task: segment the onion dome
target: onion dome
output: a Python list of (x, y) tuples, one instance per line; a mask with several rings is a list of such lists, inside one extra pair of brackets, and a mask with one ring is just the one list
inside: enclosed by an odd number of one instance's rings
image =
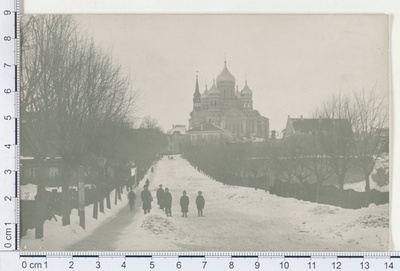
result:
[(209, 91), (208, 92), (208, 97), (218, 97), (220, 96), (220, 92), (215, 83), (215, 80), (213, 80), (213, 84)]
[(201, 99), (207, 99), (209, 94), (209, 92), (207, 88), (207, 84), (205, 87), (205, 89), (201, 96)]
[(227, 68), (226, 61), (225, 62), (224, 69), (222, 71), (218, 76), (217, 79), (217, 84), (219, 83), (226, 82), (230, 82), (234, 84), (235, 84), (235, 77), (231, 74)]
[(247, 97), (251, 97), (253, 93), (252, 92), (250, 88), (249, 88), (247, 84), (247, 80), (246, 79), (245, 84), (244, 88), (241, 91), (240, 93), (242, 97), (247, 96)]

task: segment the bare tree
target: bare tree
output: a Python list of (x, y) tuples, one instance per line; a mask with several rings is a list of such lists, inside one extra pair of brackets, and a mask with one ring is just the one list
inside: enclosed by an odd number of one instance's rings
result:
[(327, 131), (318, 133), (319, 142), (324, 150), (326, 155), (330, 157), (333, 173), (338, 177), (340, 190), (343, 190), (343, 185), (345, 176), (351, 164), (353, 164), (362, 170), (365, 180), (365, 190), (369, 198), (370, 186), (370, 182), (369, 177), (373, 170), (378, 159), (382, 158), (388, 150), (389, 130), (388, 126), (389, 114), (387, 100), (383, 97), (378, 96), (375, 87), (370, 92), (353, 92), (351, 96), (346, 96), (341, 93), (333, 96), (319, 108), (318, 108), (314, 114), (330, 120), (333, 123)]
[(353, 104), (355, 115), (352, 127), (355, 134), (355, 142), (354, 147), (355, 157), (354, 161), (356, 166), (362, 170), (366, 182), (365, 186), (365, 190), (368, 196), (370, 191), (370, 181), (369, 177), (373, 170), (378, 159), (382, 158), (388, 150), (387, 147), (389, 139), (389, 113), (387, 101), (383, 98), (378, 96), (375, 89), (373, 89), (369, 92), (354, 93), (354, 104)]
[(63, 165), (62, 176), (64, 200), (63, 225), (69, 224), (69, 216), (70, 212), (68, 191), (72, 172), (77, 170), (78, 166), (84, 163), (86, 158), (93, 155), (112, 156), (113, 148), (109, 146), (114, 143), (119, 130), (108, 127), (118, 127), (118, 123), (123, 123), (131, 118), (136, 95), (130, 88), (129, 78), (123, 75), (121, 68), (112, 61), (110, 55), (97, 49), (93, 41), (79, 31), (79, 27), (71, 16), (55, 15), (57, 16), (31, 16), (22, 22), (22, 59), (21, 88), (21, 115), (25, 137), (29, 137), (28, 144), (33, 145), (36, 141), (39, 152), (35, 154), (37, 158), (43, 157), (55, 153), (63, 158)]
[(149, 129), (160, 129), (158, 123), (158, 121), (150, 116), (144, 116), (140, 125), (140, 128)]
[(315, 111), (314, 115), (319, 117), (320, 122), (320, 126), (318, 130), (317, 137), (325, 155), (329, 156), (329, 159), (333, 173), (337, 177), (340, 193), (340, 202), (342, 205), (342, 194), (343, 194), (345, 178), (351, 165), (351, 161), (353, 153), (354, 135), (351, 124), (355, 117), (354, 109), (352, 106), (351, 99), (346, 95), (340, 92), (339, 94), (334, 95), (319, 107)]
[(329, 156), (326, 156), (317, 137), (317, 133), (319, 133), (322, 131), (312, 130), (310, 135), (306, 135), (304, 138), (306, 143), (308, 147), (309, 152), (307, 153), (309, 164), (309, 169), (312, 174), (315, 178), (317, 187), (316, 192), (316, 200), (319, 204), (319, 195), (321, 186), (330, 178), (333, 174)]

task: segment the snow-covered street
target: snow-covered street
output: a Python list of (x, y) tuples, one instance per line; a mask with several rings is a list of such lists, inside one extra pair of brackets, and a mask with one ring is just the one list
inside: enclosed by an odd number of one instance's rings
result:
[[(388, 217), (389, 208), (388, 204), (355, 210), (345, 209), (287, 198), (281, 198), (264, 191), (241, 187), (227, 186), (210, 179), (193, 168), (185, 159), (178, 157), (170, 160), (165, 157), (154, 166), (155, 171), (150, 177), (150, 190), (154, 199), (150, 214), (144, 215), (141, 209), (140, 193), (141, 189), (137, 190), (136, 211), (130, 212), (128, 206), (95, 229), (92, 234), (65, 249), (70, 250), (166, 251), (317, 251), (387, 251), (389, 238)], [(169, 188), (173, 198), (172, 207), (172, 217), (167, 217), (156, 205), (156, 190), (160, 184)], [(181, 217), (179, 199), (183, 190), (187, 191), (190, 201), (188, 218)], [(202, 191), (206, 201), (203, 217), (198, 217), (195, 202), (197, 191)]]

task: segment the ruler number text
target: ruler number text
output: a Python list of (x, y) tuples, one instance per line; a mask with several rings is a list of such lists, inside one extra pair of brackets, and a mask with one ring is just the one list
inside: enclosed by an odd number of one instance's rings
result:
[(393, 262), (385, 262), (385, 264), (384, 264), (386, 269), (394, 269), (394, 265)]
[(369, 262), (362, 262), (360, 263), (361, 269), (365, 269), (367, 270), (371, 267), (370, 266)]
[(280, 262), (280, 268), (283, 269), (289, 269), (289, 262), (285, 261), (286, 262)]
[(333, 269), (341, 269), (341, 262), (333, 262), (332, 265)]

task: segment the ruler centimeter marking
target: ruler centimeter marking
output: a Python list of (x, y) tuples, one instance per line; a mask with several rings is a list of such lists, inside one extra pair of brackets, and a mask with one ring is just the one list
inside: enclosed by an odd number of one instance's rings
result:
[(19, 139), (18, 135), (19, 121), (19, 37), (19, 4), (18, 0), (2, 0), (0, 3), (0, 183), (1, 187), (0, 192), (0, 250), (18, 250), (19, 240), (19, 173), (18, 175), (19, 165), (18, 159), (19, 153)]
[(9, 252), (9, 257), (3, 259), (3, 270), (32, 270), (37, 269), (60, 270), (145, 270), (173, 270), (177, 271), (196, 270), (222, 271), (241, 270), (259, 270), (278, 271), (291, 270), (296, 271), (300, 270), (330, 271), (328, 270), (353, 271), (379, 271), (383, 270), (396, 271), (400, 270), (400, 255), (396, 253), (293, 253), (242, 253), (246, 255), (224, 253), (212, 252), (201, 255), (194, 253), (170, 253), (166, 252), (149, 255), (132, 254), (128, 252), (113, 252), (93, 253), (49, 252), (49, 254), (38, 253), (28, 254), (21, 254), (17, 252)]

